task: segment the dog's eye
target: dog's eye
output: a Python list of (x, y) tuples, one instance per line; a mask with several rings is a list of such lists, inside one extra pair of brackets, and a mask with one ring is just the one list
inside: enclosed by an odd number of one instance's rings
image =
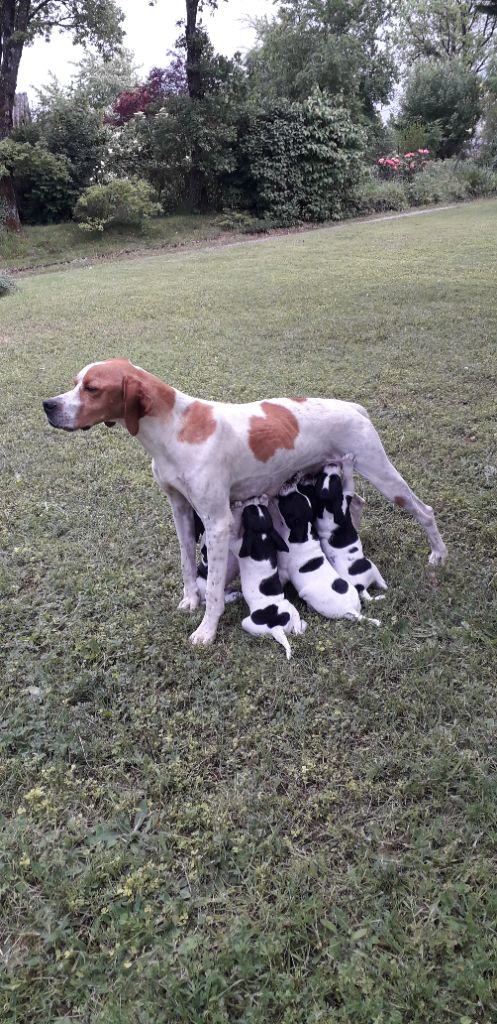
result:
[(99, 390), (99, 388), (94, 386), (86, 385), (85, 386), (85, 390), (86, 390), (91, 393), (97, 393)]

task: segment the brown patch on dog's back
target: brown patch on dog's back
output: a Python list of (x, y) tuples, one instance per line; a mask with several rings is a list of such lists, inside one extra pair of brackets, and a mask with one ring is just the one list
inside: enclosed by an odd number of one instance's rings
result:
[(274, 454), (278, 448), (293, 449), (299, 432), (299, 424), (294, 414), (284, 406), (274, 402), (263, 401), (261, 407), (265, 416), (251, 416), (249, 427), (249, 445), (256, 458), (262, 462), (268, 461)]
[(179, 441), (194, 444), (199, 444), (203, 443), (213, 434), (216, 429), (216, 422), (213, 411), (213, 407), (206, 403), (199, 401), (194, 401), (188, 406), (183, 415), (183, 424), (178, 436)]
[(406, 500), (404, 497), (400, 496), (396, 496), (394, 499), (394, 503), (403, 509), (406, 505)]

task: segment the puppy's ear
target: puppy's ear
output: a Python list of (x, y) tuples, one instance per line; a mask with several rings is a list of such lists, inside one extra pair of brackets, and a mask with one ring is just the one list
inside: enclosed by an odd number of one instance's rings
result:
[(357, 532), (359, 533), (361, 524), (364, 507), (366, 503), (364, 498), (356, 494), (355, 493), (350, 503), (350, 512), (352, 523)]
[(146, 393), (145, 386), (137, 377), (130, 376), (124, 378), (123, 388), (124, 406), (124, 418), (126, 427), (132, 436), (136, 436), (139, 429), (139, 422), (140, 418), (150, 414), (151, 408), (151, 401), (150, 396)]
[(271, 538), (277, 550), (281, 552), (289, 552), (289, 549), (286, 543), (279, 533), (273, 528), (271, 532)]

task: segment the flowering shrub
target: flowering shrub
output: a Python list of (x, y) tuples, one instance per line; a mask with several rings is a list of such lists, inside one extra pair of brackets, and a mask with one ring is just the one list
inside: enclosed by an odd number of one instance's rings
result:
[(429, 150), (424, 148), (420, 148), (415, 152), (408, 152), (401, 156), (396, 156), (382, 157), (377, 161), (378, 173), (380, 178), (384, 180), (401, 179), (411, 180), (415, 175), (423, 170), (429, 162)]

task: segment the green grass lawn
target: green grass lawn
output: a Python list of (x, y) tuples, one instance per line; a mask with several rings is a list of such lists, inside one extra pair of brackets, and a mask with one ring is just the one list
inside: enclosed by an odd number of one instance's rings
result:
[[(0, 301), (2, 509), (0, 520), (3, 667), (1, 684), (0, 1015), (5, 1024), (495, 1024), (497, 1019), (496, 544), (496, 392), (497, 294), (495, 268), (497, 201), (487, 201), (425, 216), (332, 228), (216, 251), (161, 255), (23, 278), (18, 293)], [(91, 360), (123, 354), (193, 395), (236, 401), (285, 394), (328, 394), (366, 404), (394, 462), (421, 497), (433, 504), (451, 556), (446, 568), (435, 573), (427, 564), (428, 546), (419, 526), (368, 487), (363, 544), (390, 584), (387, 600), (378, 606), (382, 629), (325, 620), (308, 611), (308, 632), (294, 641), (290, 664), (274, 641), (256, 641), (240, 630), (241, 606), (227, 609), (214, 647), (191, 649), (187, 637), (200, 618), (175, 611), (181, 592), (178, 554), (171, 514), (139, 445), (119, 429), (69, 435), (48, 428), (41, 400), (68, 388), (76, 371)]]

